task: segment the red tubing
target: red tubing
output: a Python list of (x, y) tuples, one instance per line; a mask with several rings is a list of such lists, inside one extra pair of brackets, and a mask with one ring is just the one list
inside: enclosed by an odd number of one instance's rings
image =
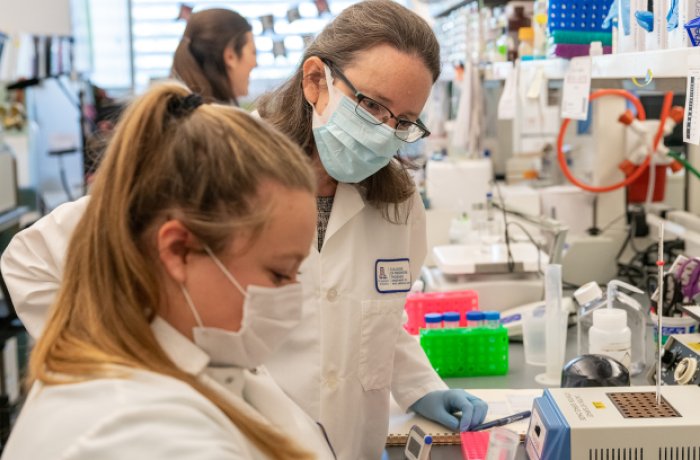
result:
[[(612, 185), (604, 186), (593, 186), (579, 181), (571, 172), (567, 164), (563, 149), (564, 137), (570, 121), (568, 118), (562, 121), (557, 141), (557, 151), (559, 164), (564, 174), (570, 182), (582, 189), (592, 192), (601, 193), (612, 191), (629, 185), (637, 180), (645, 171), (649, 166), (651, 158), (651, 154), (647, 156), (642, 164), (636, 168), (634, 172), (622, 181)], [(640, 121), (644, 121), (646, 117), (645, 111), (638, 98), (625, 90), (613, 89), (603, 89), (591, 93), (590, 98), (591, 101), (604, 96), (619, 96), (624, 98), (633, 103), (637, 110), (637, 117)], [(672, 103), (673, 93), (668, 91), (665, 96), (661, 114), (659, 127), (654, 138), (653, 147), (653, 151), (656, 151), (663, 136), (664, 125), (669, 115)]]

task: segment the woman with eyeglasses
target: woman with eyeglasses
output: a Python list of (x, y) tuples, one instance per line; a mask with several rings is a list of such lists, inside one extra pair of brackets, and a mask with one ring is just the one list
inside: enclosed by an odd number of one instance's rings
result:
[(340, 459), (379, 459), (388, 431), (390, 392), (404, 410), (411, 409), (454, 430), (465, 430), (484, 420), (487, 404), (461, 390), (449, 390), (433, 370), (417, 341), (402, 329), (405, 296), (417, 278), (426, 253), (425, 209), (399, 152), (405, 146), (430, 134), (419, 118), (440, 69), (439, 45), (428, 24), (411, 11), (390, 0), (370, 0), (349, 7), (327, 26), (307, 49), (295, 74), (282, 87), (259, 100), (259, 114), (298, 143), (313, 160), (318, 182), (317, 199), (318, 209), (317, 242), (299, 272), (305, 295), (304, 319), (285, 344), (266, 362), (273, 376), (296, 402), (325, 426)]
[[(279, 89), (261, 99), (258, 113), (299, 145), (313, 161), (317, 178), (317, 235), (298, 277), (304, 289), (303, 319), (280, 349), (264, 361), (276, 381), (311, 417), (323, 424), (340, 459), (380, 459), (388, 430), (390, 391), (403, 410), (411, 409), (454, 430), (465, 430), (484, 420), (487, 404), (461, 390), (449, 390), (431, 367), (417, 341), (403, 330), (402, 317), (406, 294), (417, 277), (427, 251), (424, 208), (403, 160), (397, 154), (402, 147), (429, 134), (418, 117), (439, 74), (439, 45), (427, 22), (392, 0), (368, 0), (349, 7), (333, 20), (307, 49), (296, 74)], [(2, 269), (20, 318), (34, 338), (40, 335), (60, 280), (67, 236), (77, 227), (86, 202), (82, 201), (61, 207), (15, 238), (3, 255)]]

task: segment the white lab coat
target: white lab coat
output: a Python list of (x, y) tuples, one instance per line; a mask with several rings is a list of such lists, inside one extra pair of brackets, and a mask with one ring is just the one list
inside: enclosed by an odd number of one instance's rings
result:
[[(129, 371), (125, 378), (105, 378), (49, 387), (37, 382), (30, 393), (2, 455), (2, 460), (51, 459), (74, 460), (94, 460), (140, 459), (167, 460), (192, 459), (204, 460), (239, 459), (263, 459), (267, 458), (215, 405), (187, 384), (165, 375), (123, 367), (116, 369)], [(238, 368), (207, 368), (209, 356), (158, 316), (151, 325), (157, 340), (175, 364), (221, 394), (240, 411), (262, 422), (276, 425), (322, 459), (333, 459), (320, 427), (281, 390), (263, 367), (251, 371)]]
[(321, 252), (314, 246), (300, 269), (305, 301), (302, 323), (266, 364), (273, 377), (291, 397), (315, 419), (324, 425), (339, 458), (345, 460), (375, 460), (380, 458), (388, 430), (390, 391), (404, 410), (430, 391), (448, 389), (433, 370), (418, 342), (402, 328), (406, 292), (380, 293), (375, 284), (377, 260), (409, 259), (411, 282), (417, 278), (426, 253), (425, 210), (417, 193), (410, 202), (409, 222), (405, 225), (392, 224), (382, 217), (380, 211), (365, 202), (356, 187), (339, 183)]
[(69, 241), (85, 211), (89, 202), (89, 195), (75, 201), (62, 204), (28, 228), (15, 235), (0, 258), (0, 268), (16, 311), (24, 326), (32, 337), (38, 338), (47, 319), (48, 310), (54, 301), (60, 286)]
[[(312, 418), (323, 424), (340, 460), (375, 460), (380, 458), (388, 430), (390, 390), (403, 410), (431, 391), (448, 388), (432, 369), (417, 341), (402, 329), (405, 292), (381, 293), (375, 288), (376, 261), (380, 259), (409, 259), (411, 281), (416, 279), (426, 254), (425, 210), (417, 193), (412, 199), (408, 223), (400, 225), (388, 222), (377, 209), (367, 204), (354, 186), (339, 183), (321, 253), (314, 246), (300, 270), (305, 299), (302, 323), (266, 365), (277, 382)], [(67, 242), (87, 206), (87, 197), (74, 202), (63, 205), (14, 238), (3, 255), (1, 267), (18, 314), (30, 333), (36, 337), (40, 332), (60, 282)]]

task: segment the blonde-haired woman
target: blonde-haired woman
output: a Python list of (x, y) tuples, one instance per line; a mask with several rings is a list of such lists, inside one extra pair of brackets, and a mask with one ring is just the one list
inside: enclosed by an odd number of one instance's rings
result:
[[(402, 409), (414, 411), (453, 430), (467, 430), (485, 419), (487, 403), (460, 389), (449, 389), (432, 368), (419, 344), (401, 328), (406, 293), (417, 276), (426, 254), (425, 210), (398, 151), (405, 145), (429, 134), (418, 117), (440, 72), (439, 45), (430, 26), (417, 15), (393, 0), (372, 0), (355, 3), (336, 17), (306, 49), (297, 71), (284, 85), (259, 101), (259, 115), (294, 140), (313, 161), (317, 174), (317, 236), (299, 277), (304, 289), (303, 320), (279, 349), (265, 363), (282, 389), (314, 419), (322, 422), (340, 459), (379, 459), (387, 439), (391, 393)], [(40, 334), (46, 307), (51, 302), (60, 276), (66, 237), (75, 229), (81, 210), (74, 206), (51, 214), (13, 240), (3, 256), (2, 270), (19, 316), (32, 335)]]
[(301, 291), (295, 277), (313, 239), (315, 220), (313, 175), (302, 153), (282, 135), (235, 108), (201, 104), (202, 100), (178, 84), (167, 84), (154, 88), (130, 107), (116, 131), (94, 185), (68, 249), (62, 283), (52, 310), (31, 358), (29, 381), (34, 384), (3, 454), (3, 459), (247, 459), (251, 458), (294, 459), (333, 458), (320, 428), (278, 388), (260, 364), (301, 318)]

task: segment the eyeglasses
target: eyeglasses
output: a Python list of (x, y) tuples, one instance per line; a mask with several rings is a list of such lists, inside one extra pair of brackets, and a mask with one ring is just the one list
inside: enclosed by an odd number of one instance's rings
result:
[(414, 122), (406, 119), (397, 117), (387, 107), (371, 98), (358, 91), (342, 72), (330, 61), (324, 60), (323, 62), (328, 65), (331, 71), (339, 77), (341, 81), (349, 87), (357, 101), (355, 108), (355, 112), (360, 118), (369, 123), (375, 125), (387, 124), (391, 119), (396, 120), (395, 135), (403, 141), (410, 143), (415, 142), (422, 138), (429, 136), (430, 132), (424, 124), (418, 119)]

